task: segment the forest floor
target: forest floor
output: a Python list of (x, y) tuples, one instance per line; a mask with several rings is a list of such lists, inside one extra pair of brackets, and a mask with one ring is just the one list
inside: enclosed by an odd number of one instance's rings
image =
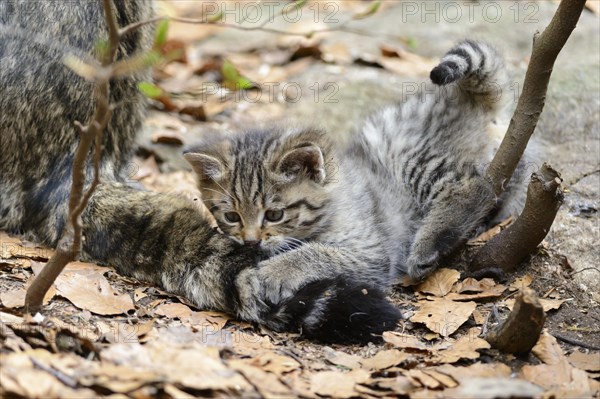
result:
[[(0, 397), (99, 397), (125, 398), (250, 397), (423, 398), (598, 397), (600, 390), (600, 256), (598, 252), (600, 171), (599, 110), (600, 105), (598, 7), (592, 2), (556, 65), (539, 131), (547, 158), (563, 173), (567, 198), (548, 237), (533, 256), (504, 281), (466, 277), (466, 264), (473, 253), (503, 227), (496, 227), (469, 242), (464, 251), (418, 286), (395, 288), (389, 299), (403, 311), (403, 320), (379, 342), (366, 345), (324, 345), (303, 339), (300, 334), (277, 333), (237, 320), (226, 314), (197, 309), (185, 300), (144, 283), (118, 275), (113, 269), (80, 262), (69, 264), (47, 295), (43, 315), (32, 317), (21, 311), (27, 286), (52, 254), (52, 250), (0, 232)], [(533, 33), (547, 24), (557, 4), (550, 2), (497, 2), (502, 17), (457, 3), (463, 17), (456, 19), (438, 6), (439, 25), (421, 2), (385, 2), (373, 16), (360, 15), (370, 4), (362, 1), (332, 1), (305, 5), (299, 22), (287, 22), (280, 15), (266, 26), (291, 32), (305, 32), (351, 20), (347, 27), (361, 32), (334, 31), (307, 37), (206, 26), (171, 24), (168, 46), (183, 49), (185, 57), (155, 69), (154, 78), (164, 94), (153, 103), (140, 138), (130, 177), (150, 189), (197, 198), (193, 177), (181, 155), (181, 149), (213, 131), (238, 130), (262, 123), (315, 123), (345, 139), (363, 116), (383, 105), (397, 100), (425, 80), (437, 57), (462, 38), (474, 35), (502, 46), (517, 83), (523, 77)], [(520, 288), (531, 287), (539, 296), (547, 316), (544, 331), (533, 351), (525, 356), (506, 355), (491, 347), (480, 335), (494, 326), (494, 313), (506, 317)], [(196, 18), (200, 2), (158, 2), (158, 12)], [(227, 90), (247, 80), (255, 87), (244, 90)], [(239, 14), (225, 16), (224, 22), (240, 23)]]

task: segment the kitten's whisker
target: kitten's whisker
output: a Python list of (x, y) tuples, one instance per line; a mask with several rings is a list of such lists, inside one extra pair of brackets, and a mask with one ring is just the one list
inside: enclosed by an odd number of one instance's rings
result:
[(231, 199), (235, 202), (234, 198), (231, 193), (224, 188), (221, 184), (214, 180), (212, 181), (219, 186)]

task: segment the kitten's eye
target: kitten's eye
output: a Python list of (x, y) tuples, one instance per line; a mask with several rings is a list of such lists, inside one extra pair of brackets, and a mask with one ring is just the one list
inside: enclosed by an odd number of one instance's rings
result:
[(280, 209), (276, 210), (267, 210), (265, 213), (265, 219), (270, 222), (277, 222), (283, 219), (284, 214), (284, 210)]
[(241, 220), (240, 216), (238, 213), (234, 212), (226, 212), (224, 215), (225, 218), (227, 222), (232, 223), (239, 223)]

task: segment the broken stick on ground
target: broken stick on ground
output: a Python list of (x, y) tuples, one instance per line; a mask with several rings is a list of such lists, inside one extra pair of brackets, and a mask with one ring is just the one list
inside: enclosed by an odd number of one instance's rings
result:
[(533, 290), (529, 288), (524, 288), (518, 294), (513, 308), (507, 319), (491, 330), (485, 338), (493, 347), (507, 353), (518, 354), (524, 354), (529, 352), (534, 346), (538, 340), (545, 321), (545, 313), (537, 296)]

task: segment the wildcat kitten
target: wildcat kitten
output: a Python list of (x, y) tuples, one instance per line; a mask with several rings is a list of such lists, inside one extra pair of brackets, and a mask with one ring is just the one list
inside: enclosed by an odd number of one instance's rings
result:
[[(486, 133), (504, 105), (502, 93), (506, 90), (507, 78), (502, 57), (488, 44), (466, 40), (450, 50), (431, 73), (431, 80), (439, 87), (434, 91), (423, 92), (403, 103), (389, 107), (369, 118), (346, 148), (336, 148), (326, 134), (313, 129), (284, 128), (249, 132), (225, 137), (214, 136), (184, 154), (196, 172), (203, 199), (215, 218), (221, 231), (234, 241), (255, 248), (269, 257), (260, 266), (269, 300), (279, 303), (310, 282), (325, 278), (335, 281), (341, 276), (386, 290), (399, 278), (421, 279), (435, 269), (440, 259), (466, 240), (469, 235), (487, 219), (500, 219), (519, 208), (523, 195), (514, 193), (520, 184), (517, 178), (502, 198), (496, 198), (489, 183), (483, 176), (485, 166), (491, 159), (499, 142)], [(308, 315), (300, 325), (312, 332), (329, 318), (326, 296), (306, 308)], [(336, 297), (336, 289), (332, 287), (329, 295)]]

